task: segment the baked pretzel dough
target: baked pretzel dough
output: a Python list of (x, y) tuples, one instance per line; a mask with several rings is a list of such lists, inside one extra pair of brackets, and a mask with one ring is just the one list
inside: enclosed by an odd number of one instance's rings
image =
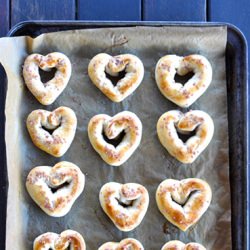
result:
[[(63, 54), (58, 52), (54, 52), (49, 54), (45, 56), (38, 54), (32, 54), (27, 57), (24, 63), (23, 70), (23, 76), (26, 84), (28, 88), (31, 92), (41, 104), (45, 105), (49, 105), (53, 103), (66, 87), (70, 78), (72, 69), (71, 68), (71, 64), (67, 56)], [(49, 71), (53, 68), (56, 68), (57, 70), (54, 77), (52, 79), (45, 83), (42, 82), (39, 72), (39, 68), (45, 71)]]
[(85, 176), (77, 166), (69, 162), (64, 161), (58, 163), (53, 167), (46, 166), (42, 166), (36, 167), (32, 169), (27, 177), (26, 182), (26, 187), (28, 192), (32, 198), (41, 209), (46, 213), (51, 216), (56, 217), (60, 217), (66, 215), (70, 210), (73, 204), (82, 192), (84, 188), (85, 182)]
[(118, 243), (116, 242), (108, 242), (102, 245), (102, 246), (97, 249), (100, 250), (144, 250), (144, 248), (141, 243), (137, 240), (132, 238), (128, 238), (124, 239)]
[(212, 195), (211, 189), (207, 182), (200, 179), (194, 178), (190, 178), (188, 179), (184, 179), (180, 181), (172, 179), (167, 179), (162, 182), (158, 187), (156, 193), (156, 201), (159, 209), (166, 219), (173, 224), (183, 231), (185, 231), (191, 226), (197, 222), (209, 207), (211, 201)]
[(173, 240), (168, 242), (163, 246), (161, 250), (205, 250), (207, 249), (200, 244), (192, 242), (187, 244), (185, 244), (182, 242), (177, 240)]
[[(100, 114), (93, 117), (90, 121), (88, 125), (88, 135), (91, 143), (94, 148), (104, 161), (110, 165), (119, 166), (123, 164), (133, 153), (139, 145), (141, 140), (142, 132), (142, 126), (141, 122), (137, 116), (133, 113), (128, 111), (124, 111), (117, 114), (113, 117), (104, 114)], [(103, 133), (107, 136), (108, 139), (116, 139), (123, 130), (125, 135), (119, 145), (115, 146), (105, 141)]]
[[(137, 57), (131, 54), (124, 54), (113, 57), (105, 53), (101, 53), (92, 58), (89, 64), (88, 69), (88, 73), (91, 80), (95, 85), (98, 88), (111, 100), (115, 102), (120, 102), (132, 93), (140, 84), (143, 78), (144, 74), (144, 68), (141, 60)], [(124, 78), (120, 79), (114, 87), (113, 83), (107, 78), (106, 73), (112, 76), (118, 76), (120, 72), (124, 71), (125, 70), (126, 74)]]
[(149, 203), (149, 197), (148, 192), (145, 187), (139, 184), (133, 183), (122, 184), (114, 182), (109, 182), (104, 185), (100, 190), (99, 197), (100, 203), (104, 211), (113, 222), (118, 229), (122, 231), (130, 231), (136, 228), (141, 222), (146, 213)]
[[(167, 150), (171, 155), (183, 163), (191, 163), (195, 161), (195, 160), (208, 145), (213, 137), (214, 127), (213, 121), (210, 116), (206, 113), (202, 111), (196, 110), (192, 110), (184, 114), (177, 110), (165, 112), (159, 119), (157, 125), (157, 129), (158, 137), (161, 143)], [(177, 129), (179, 133), (188, 134), (196, 130), (196, 134), (188, 139), (185, 143), (180, 139), (177, 133)]]
[(60, 235), (52, 232), (48, 232), (37, 237), (34, 241), (33, 246), (33, 250), (64, 250), (68, 249), (73, 250), (86, 250), (86, 247), (85, 242), (82, 236), (78, 232), (71, 230), (65, 230), (67, 231), (63, 231)]
[[(26, 122), (28, 131), (33, 142), (37, 147), (46, 152), (56, 157), (60, 157), (67, 151), (71, 144), (74, 138), (77, 124), (77, 119), (74, 111), (69, 108), (65, 107), (60, 107), (51, 112), (40, 109), (31, 112), (28, 117)], [(52, 134), (48, 130), (54, 130)]]
[[(156, 66), (155, 73), (155, 77), (157, 85), (163, 95), (170, 100), (176, 104), (181, 107), (188, 107), (198, 99), (206, 90), (210, 84), (212, 80), (212, 68), (208, 60), (204, 56), (198, 55), (191, 55), (184, 57), (173, 55), (168, 55), (161, 58), (158, 62)], [(184, 86), (180, 83), (175, 82), (174, 78), (176, 73), (181, 76), (185, 75), (190, 72), (194, 72), (194, 76), (185, 83)]]

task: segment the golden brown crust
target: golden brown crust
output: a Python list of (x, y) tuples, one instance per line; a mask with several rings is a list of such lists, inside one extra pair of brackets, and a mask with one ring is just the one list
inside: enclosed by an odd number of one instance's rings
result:
[[(56, 157), (60, 157), (67, 151), (71, 144), (73, 140), (75, 134), (77, 123), (77, 119), (75, 115), (74, 111), (69, 108), (65, 107), (60, 107), (51, 112), (42, 109), (36, 110), (30, 113), (27, 119), (26, 123), (28, 131), (33, 142), (37, 147), (46, 152)], [(52, 134), (51, 134), (42, 127), (44, 127), (49, 130), (54, 130)]]
[(71, 230), (66, 230), (59, 235), (55, 233), (49, 232), (41, 235), (37, 237), (34, 241), (33, 246), (33, 250), (43, 250), (47, 249), (62, 250), (68, 249), (69, 245), (71, 250), (86, 250), (86, 247), (85, 242), (83, 238), (78, 232)]
[[(142, 63), (140, 59), (134, 55), (128, 54), (119, 55), (113, 57), (104, 53), (102, 53), (95, 56), (90, 62), (88, 68), (88, 73), (91, 80), (109, 99), (115, 102), (120, 102), (133, 92), (140, 84), (143, 78), (144, 72), (144, 68)], [(105, 72), (113, 76), (117, 76), (120, 72), (124, 71), (125, 70), (126, 74), (124, 78), (120, 79), (115, 86), (112, 83), (106, 76)]]
[[(170, 100), (176, 104), (181, 107), (188, 107), (198, 99), (206, 90), (210, 84), (212, 80), (212, 70), (211, 66), (209, 62), (204, 56), (198, 55), (191, 55), (184, 57), (173, 55), (168, 55), (161, 58), (158, 62), (156, 66), (155, 73), (155, 77), (157, 85), (163, 95)], [(186, 82), (184, 86), (180, 83), (176, 83), (174, 79), (176, 72), (180, 75), (185, 75), (190, 72), (194, 72), (194, 76)]]
[(173, 240), (168, 242), (163, 246), (161, 250), (206, 250), (206, 248), (200, 244), (193, 242), (186, 244), (185, 244), (182, 242), (177, 240)]
[[(117, 114), (113, 117), (104, 114), (100, 114), (93, 117), (90, 121), (88, 125), (88, 135), (91, 143), (94, 148), (104, 161), (110, 165), (117, 166), (122, 165), (133, 153), (139, 145), (141, 140), (142, 132), (142, 125), (138, 117), (133, 113), (128, 111), (124, 111)], [(106, 142), (103, 136), (103, 131), (109, 139), (113, 139), (117, 137), (124, 130), (125, 135), (121, 142), (116, 147), (111, 144)]]
[(211, 201), (212, 195), (211, 189), (209, 185), (204, 181), (200, 179), (194, 178), (190, 178), (179, 181), (171, 179), (167, 179), (160, 184), (157, 189), (156, 194), (156, 201), (159, 209), (166, 219), (179, 228), (183, 231), (185, 231), (191, 226), (196, 223), (205, 212), (209, 206)]
[(60, 217), (66, 215), (69, 211), (75, 201), (83, 191), (85, 183), (85, 176), (77, 166), (69, 162), (64, 161), (58, 163), (53, 167), (44, 166), (40, 166), (32, 169), (27, 177), (26, 182), (26, 187), (28, 192), (32, 198), (43, 211), (49, 215), (55, 217)]
[(125, 239), (124, 239), (118, 243), (116, 242), (108, 242), (104, 244), (100, 247), (99, 246), (98, 250), (127, 250), (125, 249), (134, 250), (144, 250), (144, 248), (141, 243), (137, 240), (132, 238), (127, 238)]
[[(26, 84), (28, 88), (31, 92), (41, 104), (45, 105), (49, 105), (53, 103), (66, 87), (70, 78), (71, 74), (71, 64), (68, 58), (63, 54), (58, 52), (54, 52), (49, 54), (45, 56), (38, 54), (32, 54), (27, 57), (24, 63), (23, 70), (23, 76)], [(45, 83), (42, 83), (39, 72), (39, 68), (45, 71), (49, 71), (53, 68), (57, 68), (57, 71), (52, 79)]]
[[(214, 126), (213, 121), (210, 116), (206, 113), (202, 111), (196, 110), (192, 110), (184, 114), (177, 110), (173, 110), (165, 113), (159, 118), (157, 125), (157, 131), (158, 137), (161, 143), (167, 150), (171, 155), (181, 162), (186, 163), (191, 163), (195, 161), (195, 160), (208, 145), (212, 138), (214, 130)], [(186, 134), (192, 131), (196, 130), (196, 134), (188, 139), (185, 143), (180, 139), (177, 133), (177, 129), (181, 133)]]
[(105, 184), (101, 189), (99, 195), (99, 199), (102, 207), (104, 211), (109, 217), (113, 222), (118, 229), (122, 231), (130, 231), (137, 227), (141, 222), (147, 210), (149, 202), (149, 196), (147, 190), (141, 185), (133, 183), (128, 183), (123, 185), (119, 183), (114, 182), (110, 182)]

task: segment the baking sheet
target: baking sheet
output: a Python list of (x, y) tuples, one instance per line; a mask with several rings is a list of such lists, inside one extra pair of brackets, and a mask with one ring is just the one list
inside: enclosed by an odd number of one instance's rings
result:
[[(194, 241), (201, 243), (209, 249), (231, 249), (230, 194), (228, 174), (228, 145), (226, 83), (225, 63), (226, 27), (151, 27), (111, 28), (60, 32), (42, 35), (35, 39), (24, 37), (0, 39), (0, 59), (7, 73), (8, 79), (8, 88), (6, 104), (6, 142), (9, 185), (8, 199), (6, 249), (31, 249), (33, 240), (38, 235), (48, 231), (60, 232), (69, 228), (76, 230), (84, 236), (88, 249), (96, 249), (106, 241), (118, 241), (126, 237), (134, 237), (141, 241), (146, 249), (159, 249), (168, 240), (178, 239), (185, 242)], [(187, 55), (196, 52), (207, 57), (212, 64), (213, 72), (213, 80), (206, 93), (190, 108), (200, 109), (209, 113), (215, 122), (215, 134), (209, 146), (193, 164), (187, 165), (180, 163), (170, 156), (158, 141), (156, 133), (156, 123), (161, 114), (169, 110), (179, 108), (164, 98), (160, 93), (154, 80), (154, 68), (159, 58), (166, 54)], [(25, 189), (25, 180), (29, 170), (38, 165), (52, 165), (61, 160), (68, 160), (78, 165), (87, 176), (85, 190), (72, 208), (69, 214), (61, 218), (52, 218), (43, 213), (29, 197)], [(143, 123), (143, 136), (140, 146), (126, 163), (118, 168), (107, 166), (92, 148), (87, 138), (87, 123), (92, 116), (99, 113), (113, 115), (123, 110), (129, 110), (136, 113)], [(210, 207), (197, 224), (186, 232), (182, 232), (167, 222), (159, 212), (154, 198), (156, 189), (160, 182), (166, 178), (181, 179), (195, 177), (204, 179), (210, 184), (213, 191), (213, 198)], [(145, 71), (144, 80), (134, 94), (120, 103), (111, 103), (90, 81), (87, 74), (87, 67), (90, 59), (99, 52), (105, 52), (114, 55), (125, 53), (133, 53), (143, 60)], [(23, 61), (28, 54), (35, 52), (46, 54), (55, 51), (64, 52), (71, 59), (73, 70), (71, 80), (63, 93), (54, 104), (47, 107), (40, 105), (24, 85), (21, 75)], [(75, 138), (69, 151), (59, 160), (37, 149), (32, 143), (25, 127), (26, 118), (32, 110), (40, 108), (51, 110), (62, 105), (67, 106), (75, 111), (79, 121)], [(142, 224), (130, 233), (119, 232), (103, 212), (99, 204), (98, 195), (101, 186), (109, 181), (126, 182), (137, 182), (142, 184), (148, 189), (150, 196), (150, 206)]]

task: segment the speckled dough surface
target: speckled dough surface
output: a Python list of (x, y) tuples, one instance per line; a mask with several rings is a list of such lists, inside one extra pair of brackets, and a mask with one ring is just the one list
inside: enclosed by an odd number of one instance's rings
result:
[(199, 243), (191, 242), (187, 244), (186, 244), (182, 242), (177, 240), (173, 240), (168, 242), (163, 246), (161, 250), (206, 250), (206, 248), (200, 244)]
[[(139, 58), (131, 54), (127, 54), (119, 55), (113, 57), (105, 53), (101, 53), (92, 58), (88, 66), (88, 73), (91, 80), (109, 99), (115, 102), (120, 102), (136, 90), (136, 89), (140, 84), (143, 78), (144, 74), (144, 69), (143, 64)], [(115, 87), (113, 84), (107, 77), (107, 73), (111, 76), (118, 76), (121, 71), (125, 71), (125, 76), (118, 81), (117, 81)]]
[(75, 231), (71, 230), (65, 230), (59, 235), (55, 233), (51, 232), (48, 232), (41, 235), (37, 237), (34, 241), (33, 246), (33, 250), (45, 250), (49, 249), (58, 250), (64, 250), (70, 248), (70, 250), (86, 250), (86, 247), (85, 242), (82, 236), (82, 235)]
[(207, 210), (211, 202), (212, 194), (209, 184), (202, 180), (197, 178), (190, 178), (181, 180), (167, 179), (160, 183), (157, 189), (156, 194), (156, 199), (157, 205), (160, 211), (166, 219), (179, 228), (183, 231), (187, 231), (189, 227), (193, 225), (198, 222), (201, 217)]
[[(200, 55), (189, 55), (185, 57), (181, 57), (176, 55), (166, 55), (159, 60), (156, 66), (155, 73), (155, 77), (157, 85), (162, 94), (167, 98), (181, 107), (188, 107), (196, 101), (206, 90), (210, 84), (212, 79), (212, 70), (211, 66), (209, 62), (204, 56)], [(181, 76), (185, 76), (188, 72), (193, 72), (194, 74), (184, 85), (181, 83), (175, 81), (175, 75), (178, 74)]]
[(135, 228), (139, 226), (145, 215), (148, 208), (149, 202), (149, 197), (148, 192), (145, 187), (139, 184), (135, 183), (130, 183), (122, 184), (114, 182), (110, 182), (103, 185), (101, 189), (99, 194), (99, 198), (101, 206), (104, 211), (107, 215), (113, 222), (118, 229), (126, 232), (134, 230)]
[[(45, 56), (38, 54), (32, 54), (27, 57), (24, 62), (23, 69), (23, 75), (25, 83), (31, 92), (37, 99), (40, 103), (44, 105), (48, 105), (52, 104), (65, 88), (70, 78), (71, 72), (71, 64), (68, 58), (63, 53), (54, 52)], [(41, 81), (41, 77), (39, 73), (39, 69), (49, 72), (51, 69), (55, 68), (56, 70), (55, 76), (50, 80), (44, 83)]]
[(26, 182), (26, 187), (28, 192), (37, 205), (46, 213), (51, 216), (56, 217), (60, 217), (66, 215), (70, 210), (75, 201), (83, 191), (85, 183), (85, 177), (81, 170), (76, 165), (69, 162), (64, 161), (57, 163), (54, 167), (44, 166), (39, 166), (32, 169), (27, 177)]
[[(47, 232), (60, 233), (69, 228), (83, 234), (87, 249), (96, 249), (108, 241), (120, 242), (123, 238), (135, 238), (147, 249), (161, 249), (166, 242), (175, 239), (185, 242), (198, 242), (208, 249), (231, 249), (230, 195), (228, 175), (228, 146), (225, 53), (227, 34), (226, 27), (135, 27), (133, 28), (114, 28), (81, 30), (55, 33), (42, 35), (35, 39), (21, 37), (0, 39), (0, 60), (8, 73), (8, 87), (6, 107), (6, 127), (7, 159), (9, 183), (7, 217), (7, 249), (27, 250), (32, 248), (33, 241), (37, 236)], [(185, 114), (188, 109), (182, 109), (164, 97), (159, 90), (155, 81), (155, 67), (159, 59), (168, 54), (183, 56), (194, 54), (202, 54), (210, 61), (213, 71), (213, 79), (207, 90), (189, 109), (201, 110), (209, 114), (213, 120), (215, 129), (213, 138), (208, 146), (192, 164), (183, 164), (168, 154), (157, 138), (156, 125), (159, 117), (167, 111), (179, 109)], [(59, 218), (53, 218), (47, 215), (36, 205), (27, 192), (25, 186), (26, 178), (31, 169), (37, 166), (52, 166), (60, 161), (68, 161), (77, 165), (86, 176), (84, 192), (80, 195), (68, 214)], [(119, 167), (110, 166), (103, 161), (90, 144), (87, 131), (88, 124), (91, 118), (98, 114), (106, 114), (111, 117), (124, 110), (130, 111), (136, 114), (142, 122), (143, 128), (141, 143), (131, 157)], [(165, 179), (180, 179), (199, 178), (204, 180), (211, 186), (213, 197), (209, 208), (198, 223), (183, 232), (167, 221), (158, 210), (154, 197), (158, 186)], [(88, 75), (88, 65), (91, 59), (99, 53), (106, 53), (112, 56), (129, 53), (139, 57), (144, 64), (144, 78), (139, 87), (130, 95), (121, 102), (115, 103), (108, 99), (91, 81)], [(72, 74), (67, 86), (53, 104), (45, 107), (39, 103), (26, 87), (21, 74), (23, 63), (28, 54), (35, 53), (45, 55), (55, 51), (61, 52), (68, 57), (72, 65)], [(63, 157), (56, 158), (35, 147), (30, 138), (25, 123), (28, 114), (37, 109), (54, 110), (61, 106), (65, 106), (73, 109), (77, 117), (77, 128), (73, 142)], [(131, 232), (120, 232), (102, 209), (99, 202), (99, 190), (107, 182), (130, 183), (139, 183), (148, 190), (150, 199), (148, 210), (140, 225)]]
[[(139, 145), (141, 140), (142, 134), (142, 125), (140, 119), (133, 113), (128, 111), (124, 111), (119, 113), (112, 117), (104, 114), (99, 114), (91, 118), (91, 119), (88, 125), (88, 136), (91, 143), (93, 147), (105, 162), (113, 166), (120, 166), (130, 158)], [(125, 134), (124, 136), (119, 144), (115, 146), (112, 144), (107, 142), (104, 137), (103, 134), (110, 140), (114, 139), (118, 137), (123, 130)]]
[(137, 240), (132, 238), (127, 238), (125, 239), (124, 239), (118, 243), (116, 242), (107, 242), (103, 244), (103, 245), (98, 248), (98, 250), (121, 250), (125, 249), (134, 250), (144, 250), (144, 248), (141, 243)]
[[(181, 162), (186, 163), (193, 163), (196, 159), (206, 148), (210, 142), (213, 136), (214, 130), (214, 126), (213, 121), (210, 116), (206, 113), (202, 111), (198, 110), (191, 110), (184, 114), (178, 110), (170, 110), (163, 114), (159, 119), (157, 123), (157, 132), (159, 140), (164, 147), (169, 153), (171, 155)], [(187, 141), (183, 142), (179, 135), (180, 134), (191, 134), (193, 130), (196, 133), (190, 137)]]

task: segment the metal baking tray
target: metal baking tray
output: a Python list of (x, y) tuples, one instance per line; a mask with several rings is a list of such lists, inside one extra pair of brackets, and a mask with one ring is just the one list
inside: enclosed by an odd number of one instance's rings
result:
[[(35, 37), (43, 33), (75, 29), (114, 27), (151, 26), (195, 26), (199, 27), (210, 26), (210, 27), (223, 25), (227, 27), (228, 32), (226, 52), (227, 91), (228, 101), (228, 110), (230, 170), (231, 203), (232, 207), (232, 249), (237, 250), (245, 250), (249, 249), (249, 192), (248, 154), (249, 156), (248, 137), (248, 67), (247, 44), (244, 36), (235, 26), (225, 23), (218, 23), (166, 22), (120, 22), (68, 21), (29, 21), (22, 22), (14, 26), (9, 32), (7, 36), (28, 36)], [(5, 91), (7, 84), (7, 80), (3, 69), (0, 67), (0, 80), (3, 83), (0, 88), (0, 103), (1, 107), (0, 112), (1, 117), (0, 130), (0, 149), (2, 170), (0, 173), (0, 178), (2, 198), (0, 201), (0, 221), (1, 225), (0, 244), (0, 249), (5, 249), (5, 235), (6, 207), (6, 202), (8, 186), (4, 135), (4, 113)]]

